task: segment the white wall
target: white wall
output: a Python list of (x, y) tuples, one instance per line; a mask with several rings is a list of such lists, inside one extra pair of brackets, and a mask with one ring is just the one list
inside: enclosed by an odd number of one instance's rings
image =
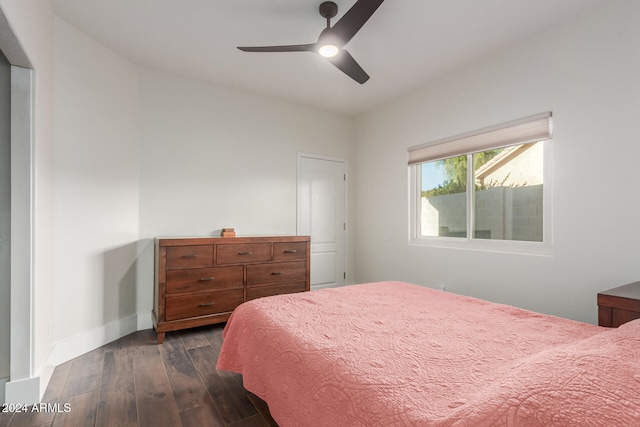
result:
[(164, 235), (211, 235), (222, 227), (235, 227), (239, 234), (296, 234), (296, 153), (300, 151), (349, 158), (354, 136), (353, 119), (138, 68), (60, 19), (56, 19), (54, 165), (55, 269), (52, 280), (55, 287), (53, 324), (56, 346), (52, 360), (58, 363), (126, 333), (142, 324), (129, 320), (139, 315), (149, 319), (153, 297), (153, 237)]
[[(158, 236), (211, 236), (224, 227), (233, 227), (239, 235), (296, 234), (296, 183), (297, 151), (351, 159), (353, 142), (355, 138), (353, 119), (339, 115), (184, 79), (145, 69), (141, 74), (141, 102), (142, 120), (140, 225), (142, 238), (146, 239), (145, 260), (147, 266), (142, 274), (152, 272), (153, 250), (151, 238)], [(153, 276), (141, 278), (143, 304), (139, 311), (151, 310)]]
[(103, 329), (105, 325), (136, 315), (136, 257), (137, 253), (139, 192), (138, 177), (139, 112), (138, 105), (138, 72), (136, 67), (61, 20), (55, 19), (55, 112), (53, 168), (54, 223), (55, 250), (52, 255), (55, 268), (51, 279), (55, 290), (52, 301), (55, 308), (53, 319), (54, 340), (60, 342), (80, 334)]
[(208, 235), (223, 227), (234, 227), (239, 234), (296, 234), (296, 152), (300, 151), (349, 158), (349, 148), (354, 137), (353, 122), (347, 117), (307, 108), (147, 70), (143, 72), (141, 83), (141, 105), (143, 130), (141, 176), (141, 230), (143, 236), (166, 235)]
[[(640, 171), (636, 163), (640, 155), (640, 130), (637, 126), (640, 107), (640, 3), (634, 0), (609, 2), (605, 7), (508, 50), (428, 83), (420, 90), (357, 119), (356, 274), (359, 282), (388, 279), (405, 280), (433, 287), (443, 283), (452, 291), (594, 323), (597, 319), (596, 295), (598, 291), (638, 280), (640, 245), (637, 224), (640, 213)], [(554, 111), (553, 168), (553, 255), (538, 256), (412, 246), (408, 245), (408, 175), (406, 163), (408, 147), (546, 111)]]
[(55, 343), (50, 362), (59, 363), (139, 328), (149, 327), (153, 296), (153, 237), (172, 235), (209, 236), (222, 227), (235, 227), (238, 234), (296, 234), (296, 168), (298, 151), (350, 158), (355, 135), (353, 120), (339, 115), (289, 104), (139, 68), (60, 19), (55, 19), (55, 37), (54, 220), (56, 249), (53, 254), (55, 268), (52, 278), (54, 288), (52, 325)]

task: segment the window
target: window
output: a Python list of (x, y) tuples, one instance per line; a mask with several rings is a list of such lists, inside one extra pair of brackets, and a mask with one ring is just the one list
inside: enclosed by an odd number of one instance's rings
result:
[(432, 243), (478, 247), (488, 246), (512, 250), (515, 246), (514, 242), (534, 250), (549, 246), (550, 226), (548, 186), (545, 182), (545, 145), (551, 141), (551, 113), (544, 113), (445, 140), (410, 148), (409, 158), (412, 180), (412, 242), (417, 243)]

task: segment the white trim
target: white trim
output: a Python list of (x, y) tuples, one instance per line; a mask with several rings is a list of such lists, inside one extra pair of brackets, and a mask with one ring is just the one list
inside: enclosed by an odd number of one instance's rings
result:
[(45, 364), (42, 368), (39, 377), (39, 397), (38, 401), (41, 401), (46, 391), (48, 385), (54, 372), (56, 366), (50, 365)]
[(114, 321), (88, 332), (76, 335), (58, 342), (54, 344), (45, 365), (56, 366), (123, 337), (137, 331), (139, 322), (142, 323), (147, 322), (138, 319), (150, 318), (151, 313), (135, 314), (119, 320)]
[[(553, 145), (551, 140), (546, 140), (544, 144), (543, 154), (544, 158), (543, 173), (544, 190), (543, 195), (543, 242), (533, 242), (506, 240), (495, 240), (447, 237), (420, 237), (419, 218), (421, 214), (418, 202), (420, 198), (420, 164), (409, 165), (409, 175), (409, 245), (455, 249), (487, 251), (548, 256), (552, 255), (553, 223), (553, 157), (552, 153)], [(468, 230), (474, 230), (472, 224)], [(467, 217), (468, 227), (470, 221)]]
[(347, 161), (345, 158), (330, 156), (314, 154), (301, 152), (297, 152), (297, 155), (298, 159), (301, 158), (306, 158), (322, 160), (333, 161), (341, 163), (346, 163)]
[(5, 402), (5, 388), (6, 382), (7, 384), (9, 380), (8, 376), (7, 378), (0, 378), (0, 404), (6, 403)]
[(21, 404), (26, 404), (31, 405), (40, 401), (41, 397), (40, 389), (41, 389), (40, 377), (33, 377), (31, 378), (23, 379), (9, 382), (5, 384), (6, 399), (6, 403)]
[(10, 375), (11, 381), (7, 386), (17, 381), (30, 378), (34, 373), (33, 360), (34, 346), (33, 337), (33, 182), (33, 73), (30, 69), (11, 66), (11, 91), (12, 95), (11, 106), (11, 204), (11, 303)]
[(511, 241), (503, 240), (469, 239), (450, 237), (431, 237), (427, 238), (413, 239), (408, 244), (415, 246), (421, 246), (465, 250), (471, 250), (491, 252), (497, 252), (543, 256), (552, 256), (552, 250), (544, 244), (540, 242)]
[(153, 328), (152, 314), (151, 312), (147, 312), (145, 313), (141, 313), (137, 314), (137, 331), (151, 329)]
[(421, 206), (418, 202), (420, 199), (420, 185), (417, 184), (421, 181), (421, 170), (419, 166), (415, 165), (410, 165), (408, 168), (408, 181), (409, 229), (409, 234), (408, 239), (410, 243), (417, 239), (421, 234), (420, 223), (417, 219), (422, 217)]
[(544, 187), (543, 192), (543, 243), (545, 253), (552, 254), (553, 242), (553, 169), (553, 156), (552, 152), (554, 145), (551, 140), (544, 141), (543, 150), (543, 183)]
[[(335, 288), (339, 288), (343, 286), (338, 286), (331, 284), (319, 284), (321, 285), (317, 285), (311, 286), (311, 291), (323, 289)], [(344, 286), (348, 285), (346, 284), (346, 282)]]

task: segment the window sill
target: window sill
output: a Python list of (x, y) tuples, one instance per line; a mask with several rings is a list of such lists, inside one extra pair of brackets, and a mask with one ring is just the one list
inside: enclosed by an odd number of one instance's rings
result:
[(494, 240), (472, 239), (452, 237), (423, 237), (421, 238), (410, 238), (409, 245), (416, 246), (453, 249), (464, 250), (507, 253), (532, 255), (537, 256), (552, 256), (552, 249), (550, 244), (542, 242), (510, 241), (500, 240)]

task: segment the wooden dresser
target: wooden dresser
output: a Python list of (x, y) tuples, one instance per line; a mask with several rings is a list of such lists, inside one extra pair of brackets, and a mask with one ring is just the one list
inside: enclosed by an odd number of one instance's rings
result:
[(155, 291), (153, 321), (159, 345), (163, 342), (166, 332), (226, 321), (234, 309), (243, 302), (257, 298), (279, 294), (310, 291), (310, 236), (262, 236), (256, 237), (161, 238), (156, 239), (155, 252)]
[(624, 323), (640, 318), (640, 282), (635, 282), (629, 284), (598, 293), (597, 297), (598, 309), (598, 320), (599, 326), (613, 327), (617, 327)]

